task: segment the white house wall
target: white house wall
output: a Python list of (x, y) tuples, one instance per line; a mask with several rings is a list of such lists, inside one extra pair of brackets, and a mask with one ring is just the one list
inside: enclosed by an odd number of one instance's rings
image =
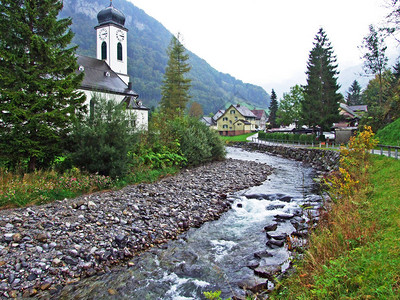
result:
[[(89, 112), (90, 105), (90, 101), (94, 96), (95, 95), (102, 99), (115, 101), (120, 104), (125, 97), (125, 96), (107, 93), (95, 92), (80, 89), (82, 90), (78, 90), (86, 95), (86, 99), (84, 104), (87, 106)], [(136, 129), (139, 130), (148, 130), (148, 110), (144, 109), (129, 109), (128, 111), (131, 116), (136, 118), (135, 119)]]

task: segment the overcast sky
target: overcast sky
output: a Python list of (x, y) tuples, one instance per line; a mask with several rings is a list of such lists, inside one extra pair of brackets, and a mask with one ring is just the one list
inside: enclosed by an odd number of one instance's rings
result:
[[(388, 12), (386, 0), (338, 0), (334, 1), (320, 0), (193, 0), (128, 0), (160, 22), (173, 34), (181, 33), (186, 48), (205, 60), (217, 70), (231, 75), (245, 82), (262, 86), (269, 94), (273, 87), (280, 98), (283, 92), (288, 92), (290, 87), (297, 83), (305, 85), (305, 74), (309, 53), (313, 46), (313, 41), (320, 27), (323, 27), (334, 49), (334, 53), (337, 57), (340, 70), (362, 63), (360, 50), (356, 47), (361, 46), (363, 37), (369, 33), (368, 24), (379, 25), (385, 18)], [(400, 50), (391, 47), (391, 53)]]

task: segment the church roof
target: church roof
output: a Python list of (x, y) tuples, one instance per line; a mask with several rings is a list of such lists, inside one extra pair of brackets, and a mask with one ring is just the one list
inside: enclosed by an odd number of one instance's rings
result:
[(98, 14), (97, 16), (98, 22), (98, 26), (99, 26), (112, 23), (113, 24), (124, 27), (125, 21), (125, 15), (120, 11), (112, 6), (112, 2), (110, 2), (110, 6), (101, 10)]
[(78, 55), (77, 58), (77, 62), (79, 66), (78, 72), (84, 72), (85, 76), (81, 84), (81, 88), (86, 90), (102, 92), (121, 95), (129, 96), (138, 97), (137, 93), (131, 89), (129, 89), (127, 84), (113, 71), (105, 61), (90, 57), (86, 56)]

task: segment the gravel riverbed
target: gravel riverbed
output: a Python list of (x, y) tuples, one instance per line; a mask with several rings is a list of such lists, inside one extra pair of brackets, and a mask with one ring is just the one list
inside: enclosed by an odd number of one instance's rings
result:
[(56, 295), (63, 285), (74, 283), (85, 277), (110, 272), (112, 265), (130, 264), (129, 259), (152, 247), (162, 247), (168, 240), (177, 238), (179, 234), (191, 227), (198, 227), (205, 222), (216, 219), (231, 207), (226, 195), (263, 183), (272, 171), (268, 165), (253, 162), (228, 159), (220, 162), (215, 162), (196, 168), (181, 171), (178, 175), (165, 178), (156, 183), (133, 185), (118, 191), (110, 191), (92, 194), (73, 199), (58, 201), (46, 205), (15, 209), (0, 210), (0, 298), (30, 297), (40, 295), (40, 291), (46, 290), (50, 295)]

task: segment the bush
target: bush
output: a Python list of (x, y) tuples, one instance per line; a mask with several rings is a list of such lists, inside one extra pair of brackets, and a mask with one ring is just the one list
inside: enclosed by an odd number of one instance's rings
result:
[(124, 176), (128, 170), (128, 152), (134, 140), (130, 124), (131, 122), (130, 117), (123, 107), (110, 100), (109, 101), (96, 97), (95, 111), (82, 122), (75, 124), (72, 136), (73, 151), (71, 158), (74, 165), (91, 173), (96, 173), (114, 178)]
[(209, 129), (205, 124), (194, 118), (185, 117), (175, 119), (170, 125), (178, 140), (179, 140), (181, 152), (187, 160), (187, 166), (196, 166), (210, 161), (223, 159), (225, 156), (225, 151), (224, 146), (217, 134)]

